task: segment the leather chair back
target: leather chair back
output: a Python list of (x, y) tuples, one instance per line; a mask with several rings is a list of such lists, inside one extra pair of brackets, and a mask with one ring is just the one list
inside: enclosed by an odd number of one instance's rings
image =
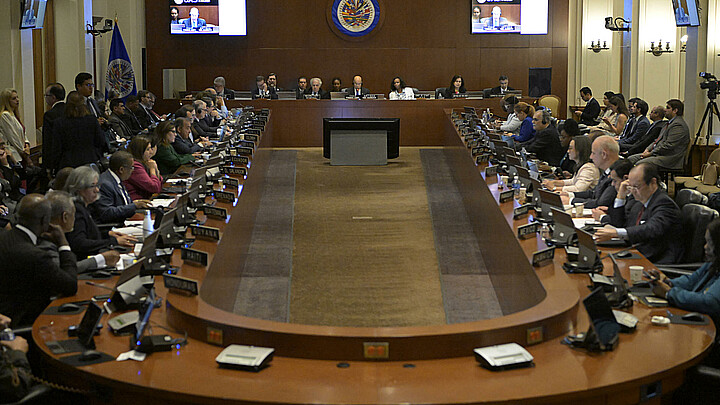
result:
[(695, 204), (706, 205), (702, 203), (704, 195), (697, 190), (689, 189), (683, 189), (678, 192), (675, 200), (680, 208), (690, 203)]
[(682, 217), (683, 229), (687, 232), (684, 239), (685, 243), (685, 250), (683, 259), (683, 263), (699, 263), (704, 261), (704, 255), (705, 233), (708, 224), (720, 215), (717, 210), (701, 205), (692, 203), (688, 203), (682, 207)]

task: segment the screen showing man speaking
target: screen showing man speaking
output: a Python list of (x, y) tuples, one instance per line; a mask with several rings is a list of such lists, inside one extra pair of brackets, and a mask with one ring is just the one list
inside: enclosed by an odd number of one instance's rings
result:
[(170, 34), (204, 34), (227, 35), (247, 35), (246, 0), (169, 0)]
[(475, 34), (494, 33), (546, 34), (547, 34), (548, 0), (471, 0), (471, 33)]

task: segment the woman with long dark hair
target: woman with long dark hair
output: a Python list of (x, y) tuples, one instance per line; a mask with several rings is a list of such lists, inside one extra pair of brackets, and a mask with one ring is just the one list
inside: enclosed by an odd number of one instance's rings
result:
[(591, 148), (591, 144), (589, 140), (586, 136), (576, 136), (570, 142), (568, 149), (568, 154), (570, 159), (575, 162), (575, 174), (571, 179), (553, 180), (546, 180), (544, 185), (552, 190), (559, 188), (563, 192), (576, 192), (585, 191), (595, 186), (599, 180), (600, 174), (598, 169), (590, 159)]
[(190, 154), (178, 154), (175, 150), (172, 145), (177, 135), (173, 121), (167, 120), (162, 122), (155, 128), (155, 135), (158, 144), (155, 159), (161, 175), (167, 176), (175, 172), (180, 166), (194, 161), (195, 157)]
[(464, 84), (464, 80), (461, 75), (455, 75), (452, 79), (450, 85), (444, 92), (443, 97), (447, 99), (451, 99), (457, 96), (457, 95), (467, 93)]
[(157, 145), (152, 143), (152, 139), (142, 135), (138, 135), (131, 140), (128, 146), (128, 152), (132, 154), (134, 159), (133, 165), (134, 169), (130, 177), (123, 182), (130, 196), (133, 200), (144, 199), (149, 199), (153, 194), (161, 192), (163, 180), (160, 174), (157, 163), (152, 159), (156, 153), (157, 149)]
[(390, 100), (415, 100), (413, 89), (409, 87), (407, 87), (403, 79), (396, 75), (391, 83), (389, 97)]
[(603, 123), (605, 124), (606, 130), (611, 136), (619, 137), (622, 133), (630, 115), (624, 100), (617, 96), (613, 96), (609, 101), (608, 107), (615, 113), (615, 119), (603, 118)]

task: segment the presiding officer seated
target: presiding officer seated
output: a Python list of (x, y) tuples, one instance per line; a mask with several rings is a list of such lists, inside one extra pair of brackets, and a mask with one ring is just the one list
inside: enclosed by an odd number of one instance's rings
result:
[[(595, 234), (596, 241), (607, 241), (615, 237), (619, 237), (637, 245), (637, 249), (649, 260), (654, 263), (675, 263), (682, 257), (683, 249), (677, 235), (681, 235), (681, 212), (676, 204), (658, 184), (658, 172), (653, 164), (641, 163), (633, 168), (629, 174), (629, 178), (621, 183), (613, 207), (608, 209), (611, 225), (600, 229)], [(634, 199), (627, 198), (631, 195)]]
[[(17, 223), (10, 231), (0, 231), (0, 260), (3, 264), (0, 274), (0, 312), (12, 318), (14, 327), (31, 325), (50, 302), (50, 297), (60, 294), (65, 295), (74, 295), (77, 291), (77, 276), (76, 259), (61, 228), (50, 223), (51, 215), (51, 205), (41, 194), (29, 194), (19, 202), (17, 209)], [(43, 250), (37, 246), (40, 237), (48, 239), (58, 247), (57, 251)]]

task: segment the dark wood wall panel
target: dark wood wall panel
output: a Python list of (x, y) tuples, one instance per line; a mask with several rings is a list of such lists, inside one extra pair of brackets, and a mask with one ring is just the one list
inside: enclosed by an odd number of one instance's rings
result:
[(512, 87), (527, 89), (528, 67), (553, 67), (553, 93), (564, 99), (567, 85), (568, 0), (550, 0), (548, 35), (522, 36), (518, 34), (470, 35), (470, 9), (468, 0), (452, 0), (445, 2), (429, 0), (384, 0), (384, 26), (369, 39), (359, 42), (345, 41), (332, 32), (327, 23), (326, 14), (329, 0), (293, 1), (263, 0), (248, 0), (248, 36), (233, 37), (169, 35), (169, 8), (167, 2), (146, 0), (146, 17), (148, 66), (148, 88), (157, 94), (162, 94), (162, 68), (187, 68), (187, 89), (200, 89), (211, 85), (214, 76), (223, 75), (231, 89), (249, 89), (254, 87), (254, 79), (257, 74), (278, 73), (280, 87), (293, 88), (299, 75), (322, 77), (326, 89), (333, 75), (341, 77), (344, 85), (349, 85), (353, 75), (362, 73), (366, 87), (373, 92), (387, 93), (392, 76), (401, 75), (412, 86), (427, 89), (447, 87), (453, 74), (463, 74), (468, 89), (480, 89), (496, 85), (499, 74), (508, 74)]

